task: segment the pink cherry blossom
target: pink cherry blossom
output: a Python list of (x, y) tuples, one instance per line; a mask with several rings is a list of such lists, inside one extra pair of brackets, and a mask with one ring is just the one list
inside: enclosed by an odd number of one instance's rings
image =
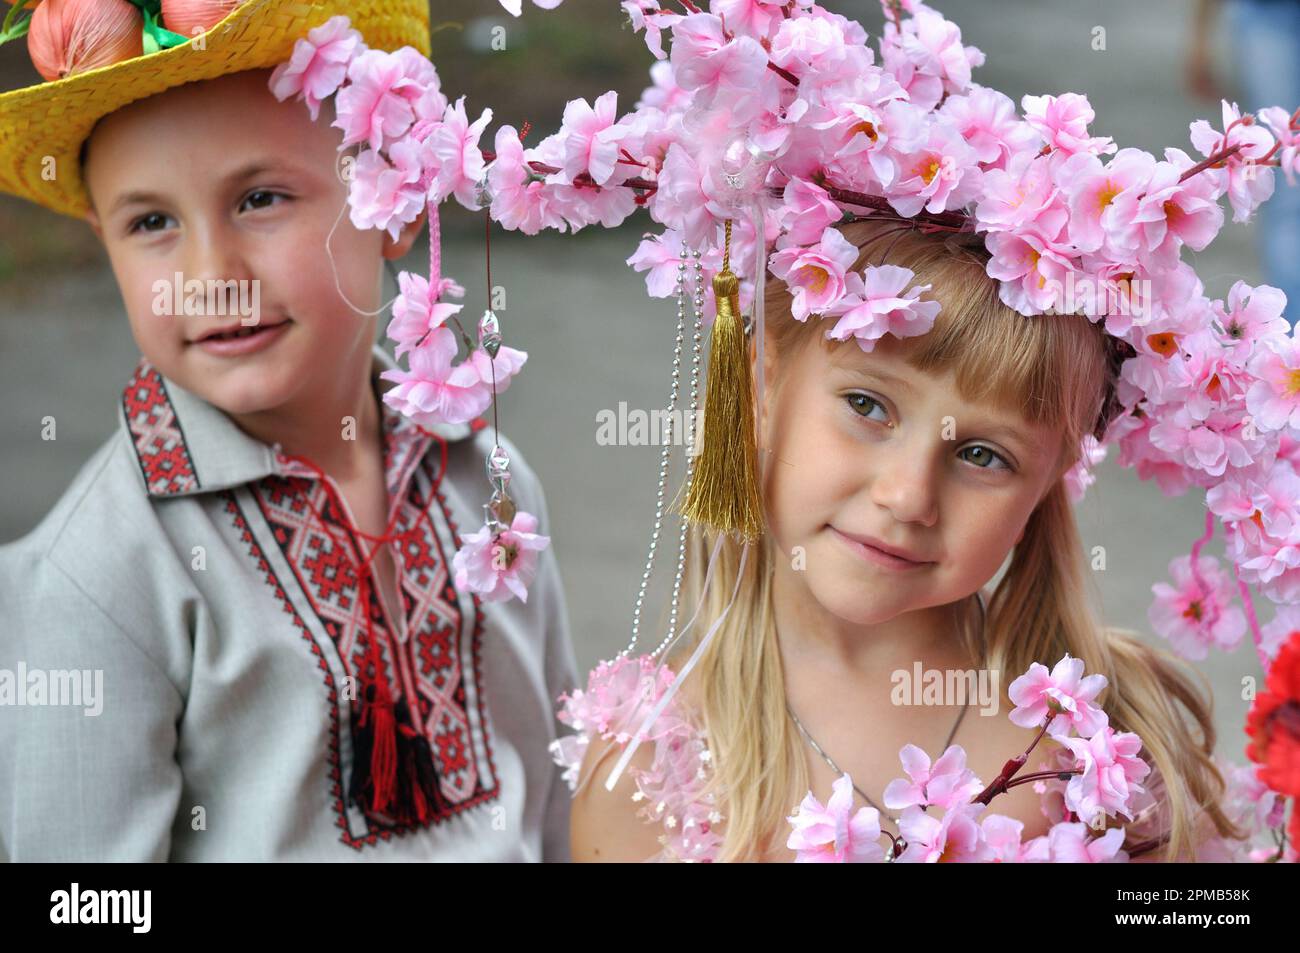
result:
[(944, 93), (960, 94), (966, 92), (970, 84), (972, 68), (983, 64), (985, 56), (977, 47), (963, 45), (959, 28), (936, 11), (918, 2), (912, 16), (902, 22), (901, 30), (887, 19), (881, 41), (883, 58), (887, 69), (896, 75), (900, 83), (907, 91), (909, 100), (928, 110), (940, 101)]
[(1285, 294), (1279, 289), (1267, 285), (1251, 286), (1238, 279), (1231, 288), (1226, 303), (1226, 307), (1220, 306), (1216, 309), (1219, 322), (1225, 334), (1229, 339), (1251, 345), (1266, 338), (1282, 338), (1290, 333), (1290, 325), (1283, 313), (1287, 305)]
[(1290, 114), (1282, 108), (1274, 106), (1258, 110), (1259, 119), (1271, 130), (1280, 147), (1275, 156), (1286, 177), (1289, 186), (1297, 186), (1296, 172), (1300, 172), (1300, 126), (1292, 123)]
[(880, 840), (882, 836), (877, 809), (865, 806), (853, 813), (854, 793), (850, 776), (844, 774), (834, 782), (832, 795), (824, 807), (809, 791), (795, 814), (787, 818), (793, 827), (786, 846), (796, 852), (796, 863), (864, 863), (883, 862), (885, 854)]
[(1064, 290), (1069, 274), (1074, 271), (1074, 250), (1072, 246), (1044, 237), (1033, 230), (1015, 232), (992, 232), (985, 238), (986, 247), (992, 256), (986, 266), (986, 273), (1000, 280), (999, 299), (1008, 306), (1027, 316), (1053, 311), (1067, 310)]
[(801, 245), (809, 245), (817, 242), (827, 228), (839, 221), (843, 213), (825, 190), (815, 184), (795, 177), (786, 185), (780, 213), (782, 224), (793, 243)]
[(1056, 96), (1049, 95), (1041, 96), (1026, 95), (1020, 100), (1026, 122), (1038, 133), (1050, 148), (1068, 156), (1080, 153), (1104, 155), (1115, 151), (1116, 147), (1110, 137), (1090, 137), (1087, 128), (1096, 116), (1086, 96), (1072, 92)]
[(1017, 862), (1021, 854), (1023, 823), (1001, 815), (986, 815), (980, 822), (983, 838), (992, 854), (990, 862), (996, 863)]
[(1233, 221), (1246, 222), (1257, 206), (1271, 195), (1274, 187), (1273, 169), (1258, 162), (1275, 145), (1273, 137), (1266, 128), (1253, 122), (1244, 122), (1236, 104), (1221, 100), (1224, 132), (1215, 131), (1206, 120), (1197, 120), (1190, 124), (1190, 140), (1202, 155), (1208, 157), (1230, 146), (1240, 146), (1239, 151), (1226, 159), (1227, 191), (1234, 212)]
[(941, 817), (932, 816), (918, 806), (908, 807), (901, 813), (898, 826), (907, 847), (897, 859), (897, 863), (936, 863), (940, 862), (979, 863), (991, 861), (995, 853), (984, 840), (983, 831), (975, 818), (985, 805), (966, 804), (948, 807)]
[(429, 91), (429, 73), (417, 64), (422, 63), (431, 70), (433, 66), (423, 57), (375, 49), (365, 49), (354, 56), (348, 66), (348, 84), (338, 91), (336, 102), (337, 117), (332, 125), (343, 130), (342, 147), (347, 147), (358, 142), (367, 142), (371, 149), (378, 150), (407, 132), (417, 118), (416, 103), (425, 98)]
[(1083, 772), (1072, 777), (1066, 785), (1065, 804), (1084, 823), (1093, 827), (1106, 815), (1123, 814), (1131, 820), (1135, 817), (1130, 809), (1130, 800), (1144, 789), (1139, 782), (1151, 771), (1150, 765), (1138, 756), (1143, 744), (1137, 734), (1130, 732), (1116, 732), (1108, 725), (1089, 738), (1061, 738), (1061, 744), (1070, 750), (1078, 760), (1076, 767), (1083, 767)]
[[(646, 87), (636, 105), (637, 115), (646, 115), (647, 111), (652, 110), (659, 112), (660, 125), (668, 123), (670, 117), (685, 109), (690, 103), (693, 94), (676, 86), (676, 78), (671, 64), (662, 60), (653, 64), (650, 69), (651, 86)], [(641, 2), (654, 3), (658, 0), (641, 0)]]
[(1089, 738), (1109, 723), (1105, 711), (1091, 703), (1107, 684), (1106, 676), (1098, 674), (1084, 676), (1084, 661), (1066, 653), (1050, 672), (1039, 662), (1033, 662), (1027, 672), (1014, 680), (1008, 687), (1008, 697), (1017, 706), (1008, 716), (1013, 723), (1022, 727), (1038, 729), (1050, 717), (1047, 733), (1058, 740), (1073, 730), (1081, 737)]
[[(683, 276), (685, 294), (693, 297), (695, 284), (693, 258), (689, 255), (685, 258), (680, 257), (680, 235), (671, 229), (660, 235), (649, 235), (641, 242), (636, 251), (626, 262), (637, 271), (646, 271), (646, 285), (649, 296), (662, 298), (671, 296), (675, 291), (679, 264), (687, 263), (687, 269)], [(702, 281), (705, 293), (702, 309), (703, 324), (710, 327), (717, 310), (712, 287), (712, 277), (721, 269), (722, 249), (714, 247), (700, 257)], [(747, 260), (747, 250), (753, 244), (746, 239), (746, 227), (733, 232), (733, 260)], [(753, 300), (753, 282), (743, 278), (740, 283), (739, 304), (742, 313), (748, 312)]]
[(709, 5), (712, 12), (717, 13), (732, 33), (746, 35), (760, 40), (771, 39), (775, 28), (784, 22), (781, 9), (786, 4), (781, 0), (715, 0)]
[(1002, 92), (986, 87), (974, 86), (967, 94), (947, 97), (937, 112), (950, 122), (972, 148), (981, 167), (986, 170), (1006, 168), (1015, 155), (1031, 159), (1037, 150), (1038, 138), (1032, 127), (1017, 117), (1015, 103)]
[(674, 13), (661, 8), (658, 0), (625, 0), (620, 7), (627, 13), (634, 33), (645, 29), (645, 40), (648, 50), (659, 60), (664, 60), (667, 55), (663, 47), (662, 34), (663, 30), (669, 30), (682, 18), (682, 14)]
[(1300, 437), (1300, 339), (1293, 333), (1288, 337), (1270, 336), (1262, 340), (1248, 364), (1248, 370), (1256, 378), (1246, 395), (1247, 408), (1253, 416), (1258, 427), (1264, 430), (1278, 430), (1289, 427), (1293, 436)]
[(564, 155), (563, 172), (571, 181), (586, 172), (597, 185), (606, 185), (615, 174), (620, 156), (620, 139), (627, 135), (628, 129), (616, 123), (617, 115), (617, 92), (610, 91), (598, 98), (593, 106), (582, 99), (571, 100), (566, 106), (562, 124), (564, 135)]
[(454, 581), (457, 588), (474, 592), (485, 602), (501, 602), (516, 596), (521, 602), (527, 602), (527, 588), (536, 573), (539, 553), (549, 545), (550, 537), (536, 533), (538, 522), (536, 517), (524, 511), (517, 511), (509, 528), (495, 534), (488, 525), (463, 539), (453, 558)]
[(440, 202), (453, 195), (466, 209), (478, 209), (477, 186), (484, 173), (485, 164), (478, 142), (492, 115), (492, 109), (485, 109), (477, 120), (470, 124), (464, 106), (466, 96), (461, 96), (454, 104), (447, 107), (442, 123), (435, 128), (423, 144), (426, 164), (436, 170), (430, 189), (429, 202)]
[(1128, 854), (1121, 849), (1125, 838), (1125, 828), (1111, 828), (1099, 837), (1095, 836), (1084, 823), (1075, 822), (1056, 824), (1048, 834), (1052, 863), (1099, 863), (1128, 862)]
[(490, 390), (494, 386), (497, 393), (504, 393), (508, 388), (512, 379), (522, 368), (527, 359), (527, 353), (507, 346), (501, 346), (493, 359), (481, 348), (475, 348), (466, 359), (466, 364), (476, 370), (483, 385)]
[(426, 206), (426, 194), (420, 183), (424, 172), (419, 143), (405, 137), (388, 146), (388, 157), (378, 150), (363, 150), (357, 157), (349, 190), (350, 219), (357, 229), (384, 229), (396, 241), (403, 226), (416, 220)]
[(1081, 251), (1095, 251), (1105, 246), (1109, 255), (1123, 254), (1118, 249), (1137, 246), (1139, 239), (1132, 233), (1136, 228), (1133, 201), (1138, 194), (1145, 194), (1154, 174), (1155, 158), (1143, 150), (1123, 148), (1104, 165), (1092, 153), (1079, 153), (1069, 158), (1057, 170), (1057, 180), (1068, 189), (1070, 212), (1068, 231), (1070, 242)]
[(1019, 152), (1012, 157), (1006, 168), (987, 171), (983, 177), (984, 194), (976, 206), (976, 217), (980, 231), (1013, 231), (1019, 233), (1032, 231), (1044, 237), (1054, 237), (1061, 233), (1068, 220), (1068, 211), (1064, 197), (1053, 179), (1053, 174), (1047, 158)]
[(877, 340), (887, 333), (899, 338), (922, 335), (930, 330), (941, 306), (936, 300), (919, 300), (922, 293), (931, 290), (929, 284), (907, 288), (916, 276), (910, 269), (892, 265), (867, 266), (864, 273), (850, 272), (845, 276), (845, 293), (839, 302), (824, 311), (826, 317), (837, 317), (838, 321), (826, 334), (826, 338), (843, 341), (853, 337), (863, 351), (871, 352)]
[(528, 167), (526, 154), (514, 126), (504, 125), (497, 130), (495, 142), (495, 159), (488, 171), (488, 184), (492, 194), (491, 216), (505, 228), (533, 235), (548, 227), (564, 230), (565, 220), (554, 208), (553, 199), (542, 178), (533, 176)]
[(398, 274), (399, 294), (392, 304), (393, 317), (386, 330), (386, 335), (396, 343), (394, 356), (398, 358), (416, 346), (428, 332), (443, 325), (447, 319), (461, 310), (463, 305), (440, 301), (443, 295), (464, 297), (464, 289), (453, 280), (443, 278), (438, 289), (431, 289), (428, 280), (420, 275), (403, 271)]
[(845, 275), (860, 253), (835, 227), (828, 227), (823, 232), (819, 242), (811, 246), (788, 245), (770, 257), (769, 267), (773, 275), (786, 280), (792, 292), (792, 315), (796, 320), (806, 321), (810, 314), (822, 313), (841, 299), (845, 292)]
[(1182, 656), (1194, 660), (1206, 659), (1210, 646), (1230, 652), (1238, 645), (1247, 628), (1243, 610), (1234, 604), (1235, 588), (1230, 575), (1222, 570), (1217, 559), (1207, 555), (1200, 556), (1197, 562), (1200, 583), (1192, 572), (1190, 555), (1183, 555), (1169, 562), (1169, 573), (1175, 584), (1157, 583), (1151, 587), (1156, 598), (1148, 610), (1148, 619), (1156, 632), (1169, 640), (1173, 648)]
[(922, 807), (934, 805), (946, 808), (966, 804), (983, 790), (984, 785), (966, 766), (966, 753), (960, 745), (951, 745), (933, 765), (924, 750), (908, 743), (900, 751), (900, 759), (909, 780), (894, 779), (886, 786), (883, 796), (885, 806), (895, 811), (915, 805)]
[(453, 367), (452, 362), (458, 350), (455, 334), (443, 325), (431, 331), (425, 343), (409, 350), (410, 370), (397, 368), (380, 372), (383, 379), (395, 381), (396, 385), (384, 393), (385, 402), (417, 423), (426, 426), (441, 423), (465, 423), (482, 414), (491, 405), (492, 393), (490, 387), (484, 384), (477, 367), (465, 361)]
[(686, 15), (672, 25), (673, 40), (670, 61), (675, 69), (678, 85), (685, 90), (705, 89), (713, 92), (723, 86), (735, 89), (754, 89), (766, 69), (768, 57), (762, 46), (753, 37), (739, 36), (729, 40), (725, 35), (720, 18), (710, 12)]
[(1253, 448), (1240, 415), (1229, 411), (1213, 411), (1203, 420), (1195, 418), (1188, 406), (1180, 405), (1164, 413), (1152, 427), (1148, 435), (1151, 445), (1164, 451), (1186, 468), (1202, 472), (1210, 477), (1219, 478), (1235, 470), (1254, 466)]
[[(919, 150), (926, 139), (927, 115), (910, 103), (890, 100), (879, 104), (851, 102), (834, 105), (831, 118), (821, 124), (825, 134), (814, 139), (793, 131), (795, 143), (813, 147), (806, 161), (810, 174), (822, 164), (819, 155), (827, 141), (834, 144), (833, 154), (826, 166), (830, 179), (858, 183), (870, 190), (882, 192), (898, 178), (902, 158)], [(783, 158), (782, 167), (801, 172), (800, 164), (794, 160), (800, 154), (797, 146), (791, 148)]]
[(955, 130), (943, 122), (935, 122), (929, 128), (927, 138), (918, 148), (899, 158), (900, 170), (896, 179), (885, 191), (891, 206), (901, 215), (914, 216), (923, 208), (930, 212), (940, 212), (961, 207), (979, 195), (981, 174), (976, 153)]
[(270, 90), (280, 100), (296, 95), (305, 101), (313, 121), (317, 120), (321, 102), (335, 93), (347, 77), (349, 64), (353, 56), (366, 46), (360, 32), (352, 28), (347, 17), (338, 14), (308, 32), (306, 38), (296, 40), (290, 59), (280, 64), (273, 70), (269, 82)]

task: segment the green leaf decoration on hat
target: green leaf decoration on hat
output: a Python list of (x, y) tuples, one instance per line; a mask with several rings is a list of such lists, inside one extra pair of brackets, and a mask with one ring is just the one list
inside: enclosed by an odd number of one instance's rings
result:
[(28, 33), (32, 17), (30, 12), (22, 20), (17, 19), (18, 15), (31, 0), (16, 0), (4, 18), (3, 23), (0, 27), (0, 45), (12, 40), (19, 39)]
[(166, 29), (161, 22), (161, 0), (127, 0), (142, 11), (144, 22), (142, 30), (143, 56), (189, 42), (192, 38)]

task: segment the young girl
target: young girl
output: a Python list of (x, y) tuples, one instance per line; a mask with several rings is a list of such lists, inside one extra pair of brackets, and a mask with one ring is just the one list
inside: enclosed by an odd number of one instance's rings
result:
[[(1241, 836), (1220, 805), (1225, 783), (1212, 759), (1215, 739), (1209, 701), (1170, 654), (1095, 622), (1067, 483), (1085, 435), (1105, 430), (1116, 368), (1099, 325), (1077, 315), (1026, 318), (1001, 302), (980, 244), (947, 239), (868, 220), (840, 228), (859, 252), (854, 271), (868, 264), (904, 266), (940, 307), (932, 330), (916, 337), (884, 337), (867, 353), (854, 341), (828, 341), (819, 320), (793, 321), (788, 286), (769, 277), (766, 293), (766, 381), (759, 430), (766, 532), (743, 566), (733, 606), (702, 657), (611, 791), (605, 785), (620, 752), (697, 643), (684, 638), (665, 655), (665, 672), (649, 656), (621, 657), (596, 669), (586, 692), (564, 699), (562, 718), (580, 730), (567, 762), (577, 787), (572, 814), (572, 855), (581, 860), (794, 860), (788, 817), (807, 791), (823, 802), (844, 772), (854, 786), (854, 808), (877, 806), (882, 833), (899, 836), (897, 812), (884, 806), (886, 784), (900, 776), (899, 748), (911, 742), (936, 759), (952, 744), (965, 749), (968, 768), (987, 784), (1034, 736), (1009, 721), (1008, 683), (1036, 661), (1051, 666), (1068, 654), (1107, 679), (1097, 703), (1115, 730), (1137, 732), (1150, 767), (1142, 813), (1127, 828), (1124, 842), (1137, 860), (1185, 858), (1207, 836)], [(985, 671), (999, 675), (996, 706), (898, 704), (890, 686), (917, 666), (923, 671)], [(1059, 782), (1042, 797), (1026, 783), (993, 798), (988, 810), (1020, 822), (1023, 842), (1045, 834), (1062, 815)], [(740, 544), (726, 535), (693, 634), (698, 638), (729, 602), (740, 563)], [(683, 602), (697, 605), (715, 535), (691, 526)], [(1026, 773), (1060, 747), (1046, 735), (1031, 754)], [(653, 683), (646, 703), (636, 706), (642, 680)]]

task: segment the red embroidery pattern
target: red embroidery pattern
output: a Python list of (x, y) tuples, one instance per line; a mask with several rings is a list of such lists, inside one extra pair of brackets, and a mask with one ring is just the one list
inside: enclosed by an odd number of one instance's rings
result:
[(340, 752), (340, 724), (337, 687), (328, 663), (309, 629), (288, 598), (284, 589), (260, 548), (232, 491), (223, 491), (226, 513), (232, 517), (236, 529), (267, 584), (272, 588), (275, 597), (306, 643), (315, 658), (326, 688), (330, 715), (329, 749), (327, 755), (329, 792), (336, 817), (335, 825), (342, 830), (341, 841), (356, 849), (376, 843), (378, 838), (389, 839), (393, 833), (403, 833), (383, 829), (372, 831), (360, 837), (354, 836), (350, 828), (344, 797)]
[[(480, 671), (481, 605), (474, 597), (474, 627), (466, 642), (465, 622), (451, 577), (449, 559), (430, 515), (435, 498), (456, 547), (460, 544), (444, 498), (436, 489), (439, 455), (430, 451), (429, 439), (417, 439), (418, 431), (386, 425), (385, 460), (391, 489), (400, 503), (396, 531), (406, 537), (396, 554), (401, 604), (406, 623), (406, 640), (389, 628), (375, 588), (371, 586), (369, 606), (361, 606), (355, 568), (364, 558), (349, 522), (322, 481), (302, 475), (310, 472), (289, 458), (280, 458), (283, 476), (269, 476), (249, 486), (262, 514), (350, 675), (371, 677), (366, 614), (370, 612), (382, 668), (394, 702), (406, 697), (435, 759), (439, 799), (430, 823), (436, 823), (499, 795)], [(475, 751), (474, 737), (481, 738), (481, 751)]]
[[(475, 625), (469, 646), (463, 643), (464, 626), (446, 552), (428, 517), (435, 500), (447, 521), (456, 546), (461, 545), (442, 494), (434, 488), (433, 453), (429, 453), (416, 473), (409, 493), (402, 503), (398, 530), (410, 531), (400, 555), (404, 567), (402, 587), (403, 604), (416, 661), (414, 679), (421, 722), (437, 759), (441, 791), (451, 802), (475, 801), (496, 788), (479, 662), (482, 613), (478, 597), (473, 593)], [(488, 763), (484, 773), (472, 750), (471, 689), (477, 700), (477, 721), (482, 725)], [(471, 674), (475, 680), (472, 686), (466, 683)]]
[(149, 495), (160, 496), (193, 491), (199, 488), (199, 482), (182, 432), (178, 424), (161, 373), (142, 358), (123, 393), (123, 404), (126, 420), (134, 439), (137, 458)]
[[(359, 602), (359, 580), (354, 569), (363, 559), (351, 530), (322, 482), (295, 477), (269, 476), (251, 486), (253, 495), (319, 619), (351, 674), (373, 678), (377, 674), (367, 668), (369, 647), (365, 612), (371, 612), (379, 642), (378, 654), (395, 703), (404, 695), (401, 676), (393, 674), (393, 642), (373, 591), (367, 607)], [(333, 529), (333, 534), (320, 525), (314, 511), (319, 510)], [(340, 535), (348, 540), (347, 552), (338, 542)]]

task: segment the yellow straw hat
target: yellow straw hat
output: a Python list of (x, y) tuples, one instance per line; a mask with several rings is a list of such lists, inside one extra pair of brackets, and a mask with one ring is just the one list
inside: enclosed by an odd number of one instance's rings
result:
[(389, 51), (410, 45), (427, 57), (430, 53), (429, 0), (247, 0), (207, 31), (184, 43), (69, 76), (0, 94), (0, 189), (65, 215), (83, 218), (90, 208), (79, 165), (80, 148), (98, 120), (128, 104), (185, 83), (205, 80), (245, 70), (274, 67), (290, 58), (296, 41), (336, 14), (347, 16), (369, 47)]

